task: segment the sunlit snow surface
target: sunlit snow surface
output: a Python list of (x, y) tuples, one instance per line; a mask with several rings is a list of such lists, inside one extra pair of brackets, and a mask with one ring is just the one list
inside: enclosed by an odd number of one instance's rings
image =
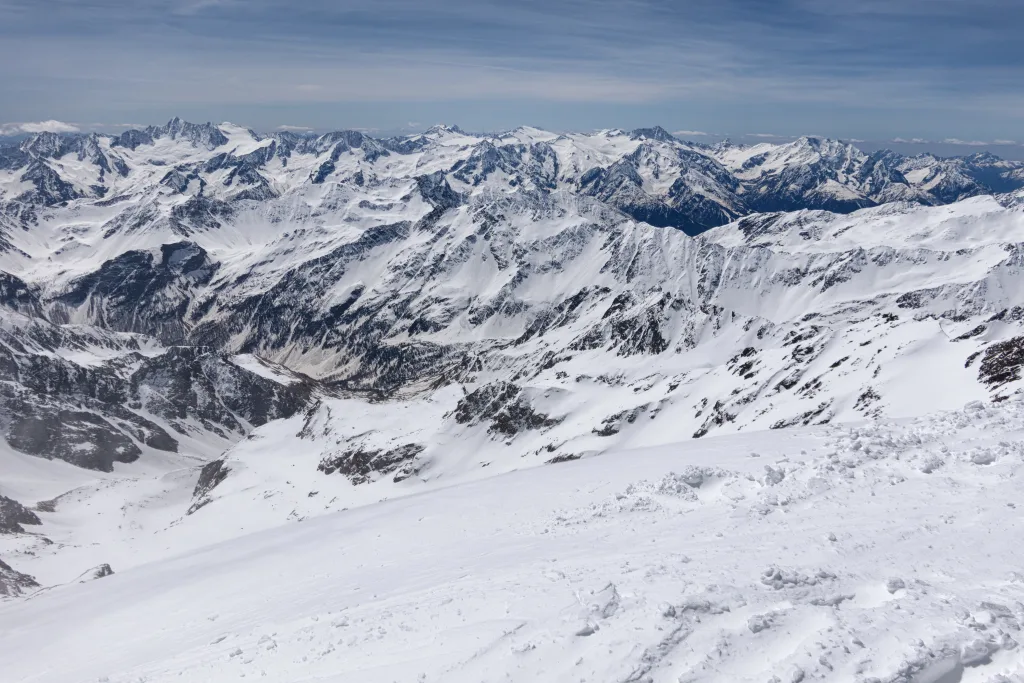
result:
[[(1024, 404), (1013, 400), (909, 420), (736, 435), (622, 452), (468, 481), (408, 481), (390, 487), (391, 499), (317, 517), (315, 508), (328, 492), (268, 486), (263, 498), (277, 501), (279, 512), (298, 504), (309, 515), (281, 525), (267, 513), (268, 502), (216, 500), (192, 516), (154, 526), (132, 542), (107, 548), (116, 574), (90, 583), (58, 586), (0, 606), (0, 667), (4, 681), (108, 681), (115, 683), (236, 680), (241, 677), (282, 681), (760, 681), (772, 680), (887, 681), (1003, 681), (1024, 675), (1024, 655), (1016, 645), (1024, 615), (1024, 551), (1020, 544), (1020, 477), (1024, 463)], [(310, 468), (307, 456), (292, 449), (253, 467)], [(124, 508), (122, 526), (146, 518), (161, 501)], [(42, 573), (49, 560), (20, 559), (21, 568)], [(220, 529), (232, 529), (230, 541), (201, 545)], [(92, 503), (103, 507), (108, 494), (97, 490)]]
[[(371, 353), (416, 344), (445, 350), (433, 367), (419, 367), (386, 398), (316, 386), (312, 402), (292, 418), (220, 435), (185, 419), (177, 453), (145, 447), (138, 461), (102, 474), (0, 447), (0, 493), (37, 509), (43, 524), (0, 536), (0, 557), (42, 584), (36, 592), (0, 602), (0, 682), (119, 683), (261, 679), (283, 683), (428, 681), (757, 682), (1020, 683), (1024, 680), (1024, 553), (1018, 509), (1024, 442), (1021, 366), (1023, 195), (972, 198), (942, 206), (917, 206), (926, 189), (949, 187), (956, 164), (918, 158), (903, 161), (910, 182), (877, 197), (902, 200), (844, 215), (808, 210), (750, 215), (695, 237), (635, 220), (620, 210), (683, 187), (735, 218), (755, 188), (814, 179), (810, 192), (840, 202), (864, 199), (866, 156), (839, 142), (804, 139), (785, 145), (706, 148), (612, 131), (559, 135), (525, 127), (487, 139), (442, 126), (409, 140), (402, 154), (332, 143), (265, 160), (255, 186), (234, 179), (217, 155), (259, 154), (271, 141), (225, 123), (216, 149), (165, 136), (130, 149), (95, 143), (127, 164), (127, 174), (106, 173), (100, 198), (97, 167), (70, 153), (45, 161), (83, 196), (36, 209), (30, 218), (0, 217), (10, 248), (0, 255), (0, 267), (39, 289), (41, 308), (65, 325), (4, 308), (0, 329), (34, 355), (85, 369), (161, 356), (169, 347), (137, 332), (154, 305), (188, 313), (186, 330), (223, 325), (230, 364), (286, 388), (317, 379), (401, 380), (414, 353), (389, 366)], [(68, 305), (59, 298), (110, 259), (186, 240), (209, 257), (210, 281), (177, 279), (146, 304), (93, 297)], [(509, 387), (522, 421), (503, 425), (466, 397), (486, 387)], [(174, 211), (196, 198), (202, 194), (232, 209), (224, 220), (175, 222)], [(421, 179), (439, 170), (459, 198), (448, 205), (422, 191)], [(0, 193), (8, 201), (31, 187), (17, 174), (2, 171)], [(354, 302), (357, 315), (306, 329), (303, 324)], [(197, 487), (201, 468), (212, 461), (227, 476)], [(603, 171), (609, 186), (582, 193), (585, 175)], [(181, 187), (161, 182), (174, 169), (196, 174)], [(514, 145), (506, 160), (487, 166), (495, 146)], [(263, 181), (267, 199), (238, 199)], [(115, 574), (80, 583), (108, 563)], [(731, 186), (719, 163), (748, 185)]]

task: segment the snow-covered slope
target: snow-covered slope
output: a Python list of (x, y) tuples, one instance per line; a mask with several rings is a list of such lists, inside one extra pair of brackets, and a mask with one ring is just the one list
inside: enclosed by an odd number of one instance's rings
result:
[[(74, 198), (65, 206), (40, 206), (23, 197), (8, 204), (24, 208), (3, 261), (12, 283), (10, 308), (36, 325), (180, 345), (249, 357), (248, 373), (264, 359), (355, 394), (348, 401), (406, 398), (414, 404), (437, 392), (440, 413), (417, 438), (387, 422), (362, 431), (345, 452), (406, 449), (361, 478), (427, 467), (451, 438), (464, 447), (480, 439), (513, 458), (556, 459), (713, 433), (885, 416), (917, 415), (1016, 390), (1022, 306), (1018, 255), (1024, 216), (1010, 196), (974, 198), (936, 208), (898, 201), (844, 215), (808, 210), (747, 216), (694, 237), (623, 214), (624, 187), (640, 187), (648, 198), (698, 180), (721, 208), (748, 191), (727, 179), (707, 154), (714, 152), (752, 179), (798, 168), (856, 167), (864, 156), (849, 146), (815, 139), (757, 150), (743, 160), (723, 146), (711, 151), (681, 144), (659, 130), (557, 136), (525, 128), (486, 140), (445, 126), (405, 139), (375, 140), (358, 132), (266, 138), (234, 126), (197, 126), (176, 120), (166, 126), (110, 138), (41, 136), (23, 144), (23, 155), (51, 159), (121, 158), (129, 171), (105, 175), (113, 199)], [(478, 467), (496, 458), (482, 449), (470, 460)]]
[(220, 503), (139, 540), (137, 555), (121, 550), (112, 576), (50, 588), (21, 601), (0, 603), (0, 668), (7, 680), (39, 683), (217, 681), (243, 677), (281, 681), (729, 681), (1018, 681), (1024, 672), (1020, 645), (1024, 595), (1017, 530), (1024, 410), (1017, 399), (914, 420), (736, 435), (631, 451), (488, 478), (320, 517), (190, 551), (183, 546), (228, 514), (200, 519)]
[[(77, 329), (104, 341), (81, 341), (70, 359), (61, 340), (39, 345), (29, 354), (89, 366), (120, 363), (124, 377), (135, 371), (132, 345), (151, 344), (154, 358), (242, 353), (261, 380), (259, 358), (359, 395), (350, 401), (442, 395), (443, 419), (418, 441), (404, 437), (402, 463), (415, 469), (431, 462), (445, 432), (464, 445), (479, 431), (517, 457), (558, 458), (713, 433), (879, 416), (914, 415), (1016, 390), (1022, 305), (1018, 257), (1023, 216), (1012, 195), (976, 197), (936, 208), (902, 200), (841, 215), (815, 210), (750, 215), (692, 237), (670, 227), (682, 213), (706, 227), (748, 210), (752, 193), (782, 197), (768, 186), (801, 189), (783, 202), (800, 202), (807, 192), (899, 179), (892, 154), (881, 154), (867, 176), (868, 158), (850, 145), (810, 137), (782, 146), (708, 148), (681, 143), (660, 129), (556, 135), (525, 127), (487, 138), (440, 125), (419, 136), (378, 140), (357, 132), (266, 137), (234, 125), (195, 125), (176, 119), (165, 125), (112, 137), (39, 135), (4, 156), (6, 167), (43, 166), (54, 176), (31, 192), (7, 196), (4, 216), (9, 244), (0, 261), (8, 272), (11, 330), (40, 329), (53, 336)], [(143, 406), (143, 393), (130, 381), (107, 402)], [(64, 410), (77, 410), (94, 397), (60, 384)], [(13, 448), (29, 453), (21, 426), (13, 421), (5, 436)], [(113, 447), (137, 455), (142, 431)], [(378, 442), (402, 440), (385, 426), (370, 430)], [(248, 419), (221, 418), (232, 433), (244, 433)], [(974, 156), (959, 166), (973, 169), (996, 160)], [(174, 398), (166, 411), (187, 414)], [(72, 188), (51, 197), (46, 188)]]
[[(984, 508), (980, 523), (1001, 530), (996, 503), (1009, 502), (1018, 460), (1019, 399), (1024, 361), (1023, 210), (1015, 165), (982, 156), (956, 160), (863, 153), (844, 143), (815, 139), (750, 148), (685, 144), (659, 129), (557, 135), (528, 127), (485, 137), (442, 125), (408, 138), (375, 139), (358, 132), (264, 136), (234, 125), (175, 121), (117, 137), (39, 135), (0, 155), (0, 595), (33, 597), (0, 609), (0, 626), (26, 624), (13, 651), (0, 640), (0, 671), (18, 671), (14, 680), (66, 680), (70, 670), (88, 677), (207, 680), (240, 674), (267, 652), (267, 676), (306, 656), (309, 679), (484, 680), (493, 673), (564, 681), (580, 657), (619, 680), (767, 680), (772, 675), (848, 680), (950, 681), (919, 669), (991, 661), (1015, 672), (1008, 616), (970, 601), (1013, 608), (1014, 586), (990, 573), (1017, 560), (1012, 548), (986, 567), (943, 561), (912, 590), (885, 582), (915, 572), (923, 545), (890, 546), (933, 513), (916, 505), (961, 491), (946, 515)], [(425, 621), (386, 622), (380, 642), (331, 641), (346, 663), (296, 648), (307, 605), (325, 605), (328, 565), (357, 587), (377, 535), (416, 549), (419, 562), (488, 577), (465, 584), (468, 595), (521, 593), (517, 631), (472, 645), (505, 615), (464, 626), (444, 622), (442, 648), (407, 672), (394, 653), (424, 643)], [(122, 659), (60, 661), (46, 650), (54, 611), (107, 619), (99, 605), (144, 592), (182, 603), (180, 591), (200, 596), (179, 614), (196, 632), (161, 654), (137, 639)], [(241, 560), (260, 563), (254, 581), (283, 589), (265, 615), (291, 636), (250, 643), (234, 589), (212, 598), (238, 642), (228, 651), (210, 645), (206, 595), (219, 582), (248, 591)], [(602, 537), (618, 546), (579, 579), (627, 617), (613, 627), (583, 597), (574, 613), (534, 582), (537, 563), (570, 546), (574, 572)], [(668, 536), (681, 515), (729, 543), (683, 535), (669, 543), (674, 554), (693, 541), (711, 558), (680, 588), (691, 567), (665, 572), (634, 543)], [(365, 586), (420, 613), (463, 580), (440, 570), (405, 584)], [(861, 540), (845, 549), (843, 568), (815, 524), (866, 536), (882, 520), (900, 520), (870, 554)], [(781, 517), (793, 539), (765, 548), (747, 579), (740, 569), (761, 526)], [(448, 548), (444, 524), (468, 538), (524, 551), (521, 560)], [(982, 541), (951, 529), (935, 546), (976, 555)], [(342, 602), (360, 615), (393, 609), (391, 599), (357, 596)], [(355, 530), (364, 538), (333, 555), (314, 540)], [(983, 580), (936, 593), (937, 576), (979, 571)], [(856, 521), (842, 513), (871, 500), (883, 510)], [(749, 459), (750, 450), (805, 461), (798, 466)], [(992, 617), (954, 620), (945, 603)], [(71, 653), (86, 652), (71, 630), (58, 636)], [(494, 603), (483, 599), (454, 608), (489, 614)], [(478, 527), (450, 522), (482, 506)], [(900, 642), (885, 639), (884, 620), (900, 624)], [(290, 563), (324, 569), (295, 580)], [(927, 614), (923, 630), (895, 608)], [(159, 607), (140, 599), (132, 623)], [(439, 526), (412, 541), (422, 517)], [(32, 675), (29, 657), (57, 663)], [(809, 638), (828, 644), (807, 660)], [(503, 648), (530, 633), (514, 656)]]
[(1020, 189), (1024, 163), (1003, 160), (988, 153), (943, 159), (929, 154), (907, 157), (888, 150), (865, 153), (848, 143), (814, 137), (802, 137), (790, 143), (778, 144), (736, 145), (726, 141), (710, 148), (709, 153), (734, 174), (743, 190), (742, 200), (749, 209), (757, 211), (786, 211), (809, 209), (849, 212), (860, 208), (897, 201), (925, 204), (944, 204), (979, 195), (1005, 193)]

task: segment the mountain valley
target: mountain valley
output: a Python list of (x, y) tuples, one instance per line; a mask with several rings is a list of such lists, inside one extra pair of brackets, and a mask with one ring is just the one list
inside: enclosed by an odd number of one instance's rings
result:
[[(671, 681), (810, 680), (940, 682), (1024, 680), (1018, 645), (1024, 595), (1012, 537), (1024, 431), (1024, 165), (985, 154), (953, 158), (862, 152), (850, 143), (811, 137), (784, 144), (710, 146), (678, 140), (661, 128), (559, 134), (526, 127), (491, 135), (441, 125), (417, 135), (379, 140), (357, 131), (263, 135), (235, 125), (173, 121), (117, 135), (43, 133), (0, 147), (0, 637), (0, 669), (23, 681), (219, 680), (246, 674), (278, 680), (562, 680)], [(158, 637), (132, 639), (131, 628), (165, 618), (173, 648), (157, 657)], [(90, 662), (92, 618), (117, 646)], [(296, 661), (310, 665), (308, 678), (283, 678)], [(257, 615), (245, 612), (254, 590), (267, 596)], [(636, 555), (625, 540), (633, 535), (652, 552)], [(484, 548), (454, 547), (459, 533)], [(108, 605), (129, 605), (121, 622)]]

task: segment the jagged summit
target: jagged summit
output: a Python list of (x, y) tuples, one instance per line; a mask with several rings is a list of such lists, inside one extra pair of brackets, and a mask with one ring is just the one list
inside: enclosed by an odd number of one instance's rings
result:
[[(125, 187), (140, 188), (137, 177), (163, 164), (160, 181), (182, 193), (193, 182), (207, 200), (234, 201), (276, 197), (302, 186), (388, 176), (409, 165), (398, 162), (402, 157), (432, 173), (441, 170), (478, 191), (519, 191), (527, 187), (544, 191), (584, 192), (639, 220), (694, 233), (753, 212), (808, 208), (844, 212), (894, 201), (941, 204), (983, 194), (1006, 194), (1024, 188), (1024, 163), (1006, 161), (988, 153), (949, 158), (921, 155), (910, 157), (886, 150), (866, 154), (847, 142), (809, 135), (781, 144), (734, 145), (727, 140), (710, 146), (681, 142), (660, 126), (624, 131), (611, 129), (591, 134), (549, 132), (525, 126), (498, 134), (469, 134), (457, 126), (439, 124), (420, 134), (381, 139), (353, 130), (313, 134), (280, 132), (268, 136), (234, 124), (192, 123), (176, 117), (164, 124), (117, 135), (42, 133), (0, 149), (0, 167), (19, 174), (20, 184), (3, 191), (4, 197), (30, 204), (53, 205), (83, 199), (104, 199)], [(342, 176), (340, 160), (359, 149), (359, 160)], [(90, 165), (74, 169), (60, 160), (71, 154)], [(213, 179), (210, 174), (230, 166), (239, 169), (226, 178)], [(455, 176), (468, 174), (467, 165), (480, 166), (472, 180)], [(202, 209), (204, 224), (216, 221), (216, 213)]]
[(450, 134), (467, 135), (458, 125), (437, 124), (432, 126), (423, 132), (423, 135), (443, 135)]
[(185, 121), (178, 117), (174, 117), (164, 126), (147, 128), (145, 132), (155, 138), (168, 137), (173, 140), (181, 138), (196, 146), (203, 146), (211, 150), (227, 143), (228, 139), (217, 125), (211, 123), (197, 124)]
[[(495, 135), (444, 130), (382, 139), (357, 131), (262, 135), (235, 125), (175, 121), (119, 135), (42, 135), (0, 148), (0, 637), (0, 671), (33, 681), (290, 679), (301, 661), (321, 680), (489, 680), (513, 666), (523, 680), (689, 680), (766, 675), (766, 645), (785, 680), (952, 680), (965, 668), (998, 678), (1019, 660), (1020, 552), (991, 538), (1013, 538), (1024, 425), (1024, 165), (983, 156), (948, 159), (862, 151), (844, 142), (809, 137), (784, 144), (702, 146), (677, 140), (658, 129), (555, 134), (526, 126)], [(151, 639), (138, 628), (171, 618)], [(98, 631), (114, 646), (94, 647)]]
[(648, 128), (638, 128), (630, 132), (630, 138), (638, 140), (647, 139), (656, 140), (664, 142), (675, 142), (676, 138), (666, 130), (660, 126), (656, 126)]

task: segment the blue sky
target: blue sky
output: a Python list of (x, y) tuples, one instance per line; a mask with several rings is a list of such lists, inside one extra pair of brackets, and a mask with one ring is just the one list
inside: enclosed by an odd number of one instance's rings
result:
[(446, 122), (477, 130), (495, 130), (526, 124), (561, 130), (660, 124), (668, 129), (719, 134), (821, 135), (868, 140), (907, 138), (1024, 141), (1024, 53), (1019, 44), (1024, 25), (1024, 2), (1013, 0), (427, 0), (0, 0), (0, 125), (57, 119), (81, 128), (162, 122), (176, 114), (191, 120), (230, 120), (267, 131), (285, 125), (318, 129), (350, 127), (390, 132)]

